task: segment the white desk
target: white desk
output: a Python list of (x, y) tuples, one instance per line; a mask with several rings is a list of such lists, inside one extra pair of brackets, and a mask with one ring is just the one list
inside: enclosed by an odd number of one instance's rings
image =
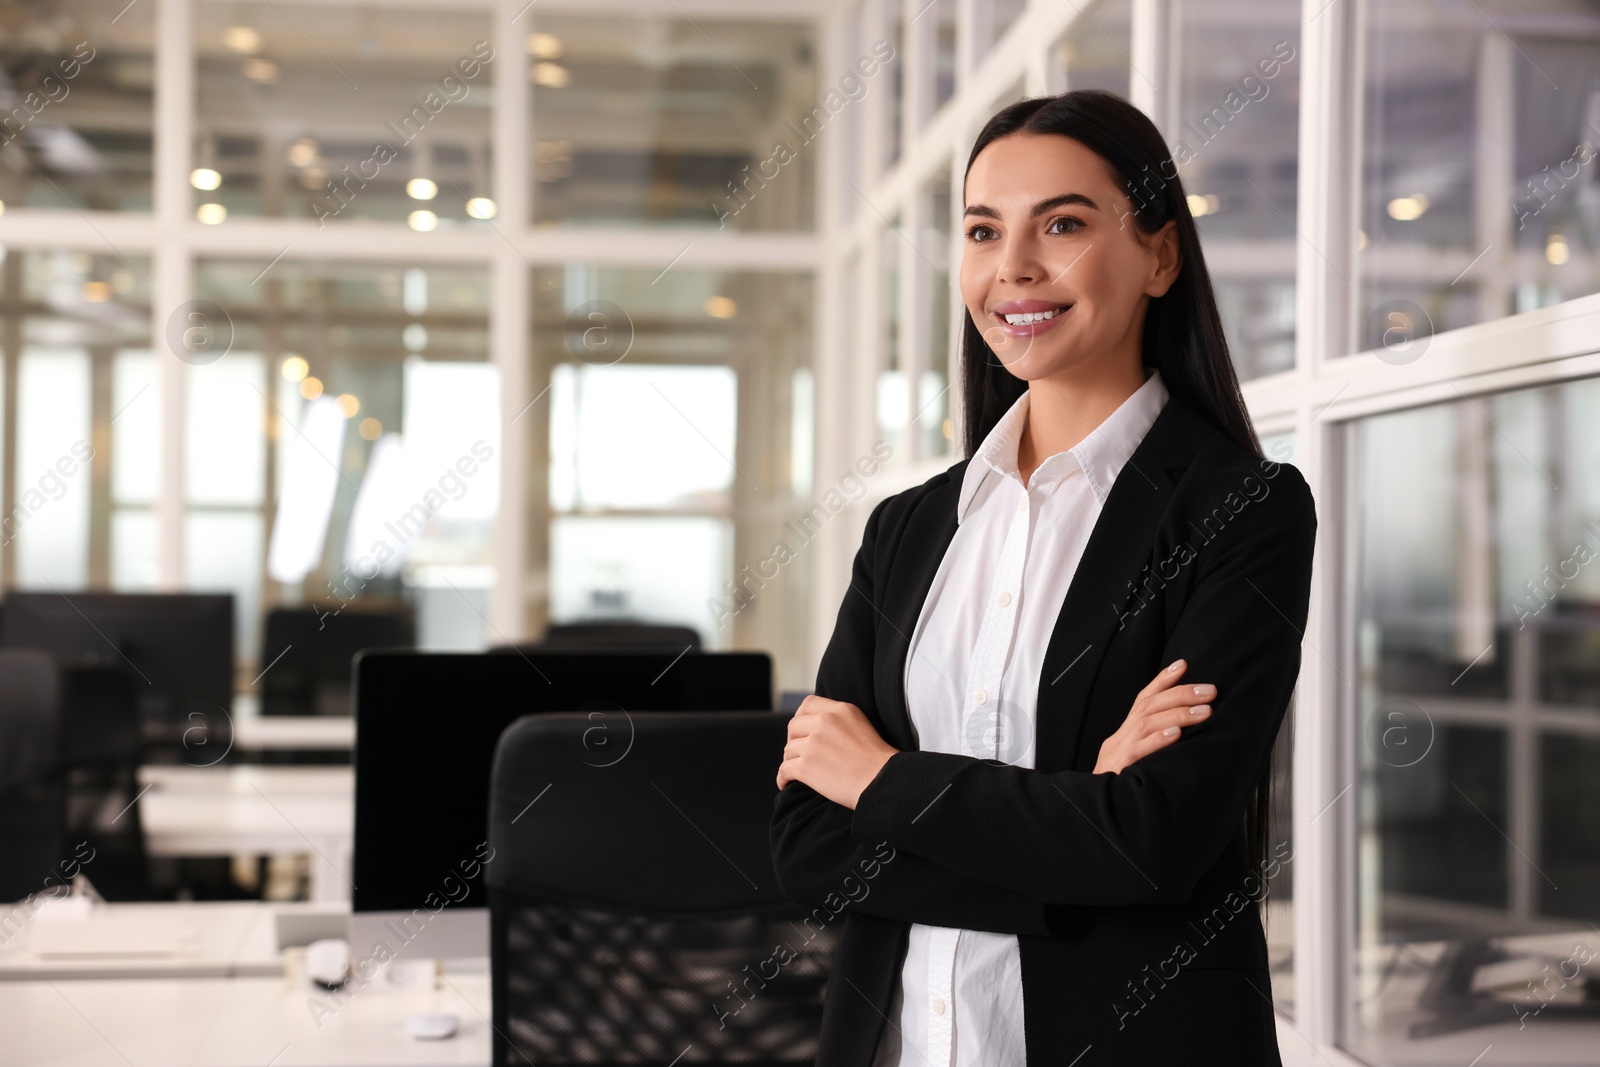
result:
[(241, 751), (282, 750), (298, 749), (311, 750), (353, 750), (355, 727), (352, 716), (322, 716), (318, 715), (264, 716), (259, 713), (259, 700), (255, 693), (241, 693), (235, 695), (231, 720), (233, 731), (233, 749)]
[[(175, 951), (168, 954), (140, 956), (111, 954), (72, 956), (39, 954), (33, 934), (44, 919), (39, 914), (25, 920), (13, 937), (0, 946), (0, 981), (140, 978), (271, 977), (284, 975), (284, 954), (279, 950), (278, 916), (301, 917), (319, 916), (334, 923), (325, 936), (332, 936), (341, 918), (348, 916), (348, 906), (311, 904), (306, 902), (210, 901), (182, 902), (96, 904), (95, 921), (140, 929), (153, 922), (175, 921), (178, 933)], [(108, 941), (116, 941), (114, 928)]]
[(312, 899), (321, 903), (350, 899), (354, 816), (352, 767), (235, 766), (231, 767), (144, 766), (140, 770), (141, 787), (148, 787), (138, 801), (148, 852), (155, 856), (229, 856), (239, 854), (312, 854)]
[[(343, 1006), (329, 1014), (315, 1014), (310, 1004), (337, 1005), (333, 996), (278, 978), (39, 981), (0, 983), (0, 1020), (5, 1020), (0, 1062), (8, 1067), (267, 1067), (395, 1067), (488, 1065), (490, 1056), (489, 975), (447, 973), (431, 991), (398, 991), (370, 985), (343, 995)], [(461, 1018), (457, 1035), (443, 1041), (420, 1042), (404, 1034), (404, 1018), (416, 1011), (449, 1011)]]

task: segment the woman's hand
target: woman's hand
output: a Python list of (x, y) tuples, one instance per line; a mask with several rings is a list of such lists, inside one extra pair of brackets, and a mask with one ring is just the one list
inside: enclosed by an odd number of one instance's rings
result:
[(854, 705), (812, 695), (806, 697), (790, 721), (784, 757), (777, 776), (777, 784), (780, 791), (791, 781), (800, 781), (828, 799), (853, 811), (860, 795), (897, 749), (884, 742), (862, 711)]
[(1176, 684), (1188, 666), (1182, 658), (1154, 678), (1138, 695), (1128, 716), (1120, 728), (1102, 743), (1093, 773), (1119, 773), (1134, 762), (1178, 740), (1183, 727), (1204, 721), (1212, 711), (1208, 702), (1216, 696), (1216, 686), (1208, 684)]

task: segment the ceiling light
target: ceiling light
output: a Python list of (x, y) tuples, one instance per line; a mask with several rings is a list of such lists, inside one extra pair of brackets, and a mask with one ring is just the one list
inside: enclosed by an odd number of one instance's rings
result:
[(555, 34), (537, 32), (529, 35), (527, 42), (528, 53), (538, 59), (550, 60), (560, 58), (564, 51), (561, 41)]
[(1399, 221), (1412, 221), (1420, 217), (1428, 209), (1429, 201), (1427, 196), (1419, 193), (1411, 196), (1392, 199), (1387, 206), (1387, 212), (1393, 218)]
[(438, 217), (433, 211), (423, 209), (414, 211), (409, 214), (407, 220), (409, 227), (420, 232), (429, 232), (435, 230), (438, 225)]
[(219, 203), (206, 203), (200, 205), (197, 210), (197, 217), (200, 222), (207, 225), (214, 225), (219, 224), (227, 218), (227, 210), (225, 206)]
[(287, 160), (291, 166), (302, 168), (310, 166), (318, 157), (318, 144), (311, 138), (305, 137), (298, 140), (290, 146), (287, 152)]
[(707, 299), (704, 306), (707, 314), (717, 318), (730, 319), (736, 315), (737, 309), (736, 302), (731, 298), (718, 295)]
[(218, 189), (221, 183), (221, 174), (215, 169), (202, 167), (192, 170), (190, 178), (191, 184), (194, 188), (205, 191), (210, 191)]
[(85, 282), (82, 293), (82, 298), (87, 302), (99, 303), (108, 301), (111, 295), (111, 288), (108, 282), (95, 280)]
[(306, 378), (309, 370), (308, 362), (302, 357), (297, 355), (293, 355), (286, 358), (282, 363), (280, 371), (284, 379), (290, 382), (297, 382)]
[(1563, 236), (1558, 233), (1551, 233), (1548, 238), (1545, 249), (1545, 255), (1548, 262), (1553, 265), (1562, 265), (1568, 262), (1570, 255), (1569, 247)]
[(352, 394), (345, 393), (337, 396), (337, 402), (342, 413), (346, 419), (351, 418), (359, 411), (360, 405), (359, 399)]
[(374, 441), (381, 435), (383, 430), (381, 422), (377, 419), (372, 417), (366, 417), (358, 425), (358, 433), (364, 440)]
[(569, 70), (555, 62), (537, 62), (530, 70), (530, 79), (538, 86), (550, 88), (558, 88), (567, 86), (570, 77)]
[(303, 398), (310, 400), (321, 396), (323, 389), (323, 383), (317, 377), (307, 377), (300, 382), (300, 391)]
[(432, 180), (425, 178), (413, 178), (408, 181), (406, 187), (407, 195), (413, 199), (420, 200), (430, 200), (435, 198), (438, 192), (437, 184)]
[(497, 205), (492, 199), (485, 197), (475, 197), (468, 200), (466, 206), (467, 214), (472, 218), (485, 220), (494, 218), (497, 213)]
[(259, 51), (262, 46), (262, 38), (258, 30), (248, 26), (233, 26), (224, 30), (222, 37), (225, 46), (235, 52), (248, 55)]

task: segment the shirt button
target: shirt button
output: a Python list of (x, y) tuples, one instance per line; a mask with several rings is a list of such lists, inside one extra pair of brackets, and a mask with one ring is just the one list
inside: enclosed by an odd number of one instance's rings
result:
[(976, 692), (975, 698), (977, 703), (981, 705), (986, 703), (988, 695), (986, 690), (981, 689)]
[(935, 1015), (943, 1015), (946, 1007), (945, 1002), (942, 998), (934, 997), (932, 1003), (932, 1009)]
[(1002, 592), (997, 598), (998, 605), (1002, 607), (1008, 606), (1011, 601), (1011, 595), (1007, 592)]
[(1019, 502), (1017, 510), (1020, 512), (1027, 512), (1029, 505), (1028, 499), (1025, 495)]

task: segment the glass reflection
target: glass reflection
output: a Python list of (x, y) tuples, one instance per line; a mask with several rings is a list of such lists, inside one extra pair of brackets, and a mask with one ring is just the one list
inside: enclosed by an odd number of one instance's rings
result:
[(490, 185), (493, 51), (488, 13), (407, 8), (402, 18), (374, 8), (286, 3), (196, 4), (196, 140), (190, 178), (197, 220), (214, 225), (236, 215), (314, 219), (322, 226), (357, 220), (405, 221), (413, 230), (428, 232), (442, 225), (483, 225), (497, 213)]
[(1255, 0), (1237, 5), (1186, 5), (1183, 9), (1178, 111), (1175, 126), (1165, 132), (1212, 271), (1225, 330), (1238, 376), (1243, 380), (1292, 368), (1294, 359), (1295, 249), (1297, 204), (1300, 5), (1286, 0)]
[(48, 4), (0, 1), (0, 212), (8, 208), (77, 209), (96, 211), (150, 212), (152, 203), (154, 52), (154, 4), (114, 5), (82, 0), (56, 0)]
[(1360, 350), (1379, 349), (1397, 326), (1403, 336), (1423, 336), (1569, 300), (1600, 290), (1596, 253), (1600, 235), (1589, 190), (1599, 136), (1593, 103), (1600, 79), (1600, 11), (1547, 0), (1491, 2), (1459, 9), (1413, 0), (1372, 5), (1367, 22), (1364, 151), (1357, 249), (1360, 275)]
[(769, 648), (780, 688), (809, 688), (804, 659), (811, 546), (817, 528), (865, 490), (859, 474), (841, 487), (841, 472), (812, 468), (811, 278), (804, 274), (739, 271), (609, 269), (576, 264), (535, 276), (532, 294), (536, 402), (528, 408), (534, 468), (547, 476), (549, 536), (530, 547), (530, 568), (548, 575), (548, 599), (529, 608), (552, 624), (620, 617), (690, 626), (701, 633), (703, 648)]
[(528, 14), (533, 137), (531, 143), (536, 225), (575, 226), (618, 223), (716, 229), (803, 230), (812, 228), (817, 137), (854, 104), (839, 94), (819, 100), (813, 24), (736, 20), (636, 12), (626, 18), (546, 12), (536, 6)]
[(1467, 1063), (1492, 1041), (1517, 1062), (1577, 1062), (1600, 1036), (1600, 1014), (1585, 976), (1600, 947), (1593, 921), (1600, 908), (1600, 805), (1593, 803), (1592, 769), (1600, 728), (1594, 693), (1578, 681), (1593, 668), (1574, 664), (1600, 629), (1600, 579), (1591, 564), (1600, 548), (1600, 495), (1574, 459), (1595, 449), (1600, 382), (1588, 380), (1362, 419), (1347, 431), (1355, 508), (1346, 520), (1353, 547), (1355, 600), (1346, 607), (1357, 662), (1352, 691), (1358, 776), (1352, 791), (1357, 833), (1354, 951), (1343, 1043), (1364, 1060), (1389, 1064), (1435, 1064), (1461, 1055)]
[[(487, 272), (481, 268), (283, 261), (202, 260), (196, 268), (197, 294), (224, 309), (233, 340), (224, 356), (189, 369), (188, 556), (213, 587), (234, 589), (241, 605), (240, 658), (248, 663), (259, 655), (259, 617), (266, 606), (405, 600), (413, 606), (420, 647), (481, 648), (493, 642), (480, 609), (492, 579), (488, 544), (499, 501), (499, 379), (487, 360)], [(324, 437), (319, 415), (331, 411), (343, 427), (336, 437)]]

